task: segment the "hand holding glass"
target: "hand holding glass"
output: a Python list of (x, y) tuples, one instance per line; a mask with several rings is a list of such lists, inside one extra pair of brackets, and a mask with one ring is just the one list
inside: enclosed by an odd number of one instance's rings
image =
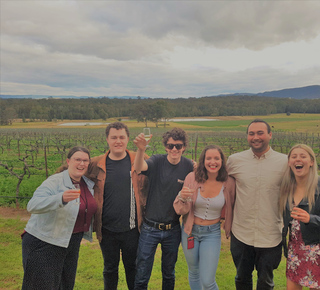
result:
[(80, 195), (81, 193), (80, 184), (74, 184), (75, 189), (78, 191), (79, 195), (79, 196), (76, 201), (76, 204), (80, 204)]
[(185, 184), (183, 188), (182, 189), (181, 194), (182, 192), (181, 197), (183, 198), (187, 201), (185, 202), (192, 202), (192, 197), (194, 193), (194, 190), (190, 184), (186, 185)]
[[(151, 133), (150, 128), (143, 128), (143, 132), (145, 140), (148, 142), (151, 138)], [(147, 143), (146, 147), (150, 147)]]

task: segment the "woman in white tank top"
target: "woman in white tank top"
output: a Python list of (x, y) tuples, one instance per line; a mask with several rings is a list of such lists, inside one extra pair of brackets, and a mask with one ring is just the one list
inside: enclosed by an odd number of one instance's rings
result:
[(226, 159), (220, 147), (213, 145), (209, 145), (201, 153), (196, 171), (189, 174), (184, 181), (184, 186), (174, 201), (174, 207), (177, 214), (183, 215), (182, 238), (182, 246), (188, 264), (189, 276), (189, 282), (191, 290), (208, 289), (219, 289), (215, 279), (221, 245), (221, 237), (220, 222), (222, 218), (225, 218), (225, 229), (227, 237), (229, 238), (232, 220), (232, 211), (235, 195), (235, 184), (233, 178), (228, 178), (228, 174), (226, 168)]

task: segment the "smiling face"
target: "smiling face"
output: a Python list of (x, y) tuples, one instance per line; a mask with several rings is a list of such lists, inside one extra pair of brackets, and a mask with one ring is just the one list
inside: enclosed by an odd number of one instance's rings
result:
[(90, 160), (89, 156), (87, 153), (80, 151), (76, 151), (71, 157), (67, 159), (68, 168), (69, 176), (73, 179), (79, 182), (81, 178), (87, 171)]
[(291, 170), (292, 171), (296, 178), (303, 178), (308, 176), (310, 169), (310, 167), (312, 167), (314, 163), (311, 157), (307, 151), (301, 148), (296, 148), (292, 150), (288, 159), (288, 164)]
[[(185, 149), (185, 146), (183, 146), (183, 142), (179, 140), (175, 140), (171, 137), (170, 137), (167, 142), (166, 151), (168, 154), (168, 158), (167, 156), (168, 161), (172, 164), (177, 164), (180, 162), (181, 158), (182, 155)], [(174, 145), (172, 144), (176, 145), (177, 144), (181, 146), (182, 144), (182, 148), (180, 149), (176, 149), (178, 148), (174, 147), (171, 149), (170, 149), (167, 147)], [(171, 144), (173, 145), (170, 145)]]
[(114, 128), (111, 128), (108, 135), (107, 139), (106, 139), (110, 149), (110, 152), (109, 157), (114, 160), (118, 160), (123, 159), (126, 155), (126, 151), (127, 145), (129, 141), (129, 138), (127, 134), (125, 129), (120, 129), (118, 130)]
[(207, 171), (208, 177), (210, 174), (214, 175), (218, 175), (219, 170), (220, 170), (222, 165), (222, 161), (220, 152), (216, 149), (209, 149), (208, 151), (207, 149), (205, 156), (204, 165)]
[(249, 126), (247, 136), (247, 140), (249, 145), (252, 149), (253, 152), (259, 157), (263, 154), (268, 151), (269, 147), (269, 143), (272, 137), (272, 132), (268, 133), (267, 125), (265, 123), (261, 122), (256, 122), (258, 123), (253, 123)]

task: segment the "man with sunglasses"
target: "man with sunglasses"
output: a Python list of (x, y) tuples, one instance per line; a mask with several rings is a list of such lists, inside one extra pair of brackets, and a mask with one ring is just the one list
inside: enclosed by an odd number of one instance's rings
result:
[(137, 172), (147, 176), (149, 180), (149, 188), (145, 210), (144, 221), (142, 225), (140, 234), (137, 258), (137, 270), (135, 282), (135, 289), (147, 289), (148, 284), (151, 274), (156, 250), (159, 243), (161, 244), (162, 254), (162, 289), (168, 290), (174, 289), (175, 279), (175, 264), (177, 260), (179, 246), (181, 238), (181, 233), (179, 219), (180, 216), (175, 213), (173, 206), (173, 202), (178, 193), (182, 188), (183, 182), (187, 174), (194, 170), (192, 161), (182, 156), (187, 146), (187, 136), (185, 131), (179, 128), (174, 128), (163, 135), (163, 142), (167, 154), (161, 155), (160, 154), (154, 155), (147, 160), (143, 158), (147, 143), (142, 132), (135, 138), (134, 142), (138, 148), (135, 160), (134, 167)]

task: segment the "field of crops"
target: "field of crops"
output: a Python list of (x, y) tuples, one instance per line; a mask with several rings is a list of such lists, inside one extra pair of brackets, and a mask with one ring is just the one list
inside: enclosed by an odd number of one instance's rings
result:
[[(13, 124), (9, 127), (0, 127), (0, 205), (25, 208), (28, 201), (36, 188), (64, 162), (69, 148), (79, 144), (90, 149), (92, 156), (103, 154), (108, 148), (104, 132), (106, 126), (60, 126), (55, 123), (39, 122)], [(149, 155), (165, 152), (161, 141), (163, 133), (175, 126), (184, 128), (187, 132), (189, 137), (189, 145), (185, 153), (188, 158), (197, 159), (203, 148), (208, 144), (217, 144), (221, 146), (228, 157), (230, 154), (248, 149), (245, 131), (249, 122), (257, 116), (250, 117), (224, 117), (217, 121), (193, 121), (169, 122), (169, 128), (155, 128), (153, 124), (148, 124), (151, 128), (153, 136), (147, 151)], [(285, 153), (295, 144), (302, 143), (310, 145), (316, 153), (318, 164), (320, 163), (320, 115), (280, 115), (261, 117), (272, 125), (273, 137), (270, 143), (274, 150)], [(0, 257), (5, 270), (0, 276), (0, 283), (5, 287), (0, 289), (20, 289), (23, 273), (21, 262), (21, 242), (20, 235), (26, 223), (18, 218), (12, 217), (11, 219), (1, 218), (0, 227), (1, 244)], [(96, 238), (92, 244), (84, 244), (81, 248), (75, 289), (103, 289), (103, 280), (102, 276), (103, 262)], [(220, 288), (228, 290), (234, 289), (234, 280), (235, 270), (229, 249), (229, 240), (222, 239), (222, 249), (217, 274), (217, 281)], [(187, 278), (187, 266), (180, 246), (179, 258), (176, 267), (176, 289), (186, 289), (188, 283)], [(161, 252), (157, 251), (152, 275), (149, 286), (150, 289), (161, 289)], [(144, 124), (129, 120), (124, 120), (130, 130), (130, 141), (127, 147), (131, 150), (136, 150), (132, 140), (141, 132)], [(285, 258), (275, 272), (275, 279), (276, 289), (285, 290)], [(119, 289), (126, 289), (125, 277), (122, 264), (120, 264)], [(253, 277), (256, 282), (256, 272)]]
[[(6, 128), (0, 128), (0, 205), (14, 204), (18, 201), (20, 206), (24, 207), (36, 188), (65, 161), (68, 150), (75, 145), (80, 145), (88, 148), (93, 156), (103, 154), (108, 148), (103, 127), (97, 128), (89, 128), (84, 126), (73, 128), (18, 128), (14, 129)], [(216, 144), (221, 146), (228, 157), (230, 154), (248, 149), (245, 131), (249, 120), (231, 120), (171, 123), (169, 128), (182, 126), (188, 132), (189, 140), (189, 145), (185, 153), (188, 158), (197, 159), (203, 148), (208, 144)], [(295, 144), (302, 143), (310, 145), (314, 150), (320, 164), (320, 131), (306, 130), (306, 132), (284, 129), (289, 121), (286, 117), (276, 117), (264, 117), (273, 127), (273, 136), (271, 143), (274, 150), (285, 153)], [(147, 150), (148, 155), (165, 152), (161, 141), (163, 132), (169, 129), (168, 128), (152, 128), (153, 137), (150, 143), (151, 147)], [(320, 123), (319, 116), (309, 115), (304, 118), (300, 115), (291, 117), (290, 123), (308, 124), (311, 129)], [(135, 146), (132, 141), (136, 135), (141, 132), (141, 122), (139, 127), (134, 127), (130, 123), (130, 141), (128, 145), (129, 150), (136, 150)], [(12, 196), (20, 196), (17, 200)]]

